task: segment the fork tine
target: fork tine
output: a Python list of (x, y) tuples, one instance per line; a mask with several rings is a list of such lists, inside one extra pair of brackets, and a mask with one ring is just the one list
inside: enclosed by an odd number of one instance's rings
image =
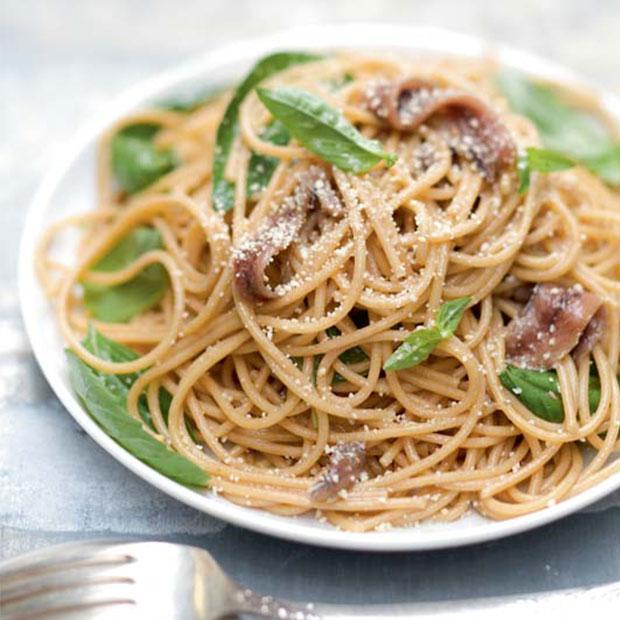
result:
[(127, 567), (136, 560), (129, 554), (107, 547), (108, 542), (64, 546), (31, 554), (17, 560), (4, 563), (0, 572), (1, 592), (0, 608), (2, 620), (24, 620), (34, 618), (65, 617), (69, 614), (82, 613), (87, 609), (91, 612), (104, 613), (113, 606), (115, 619), (121, 606), (135, 606), (132, 590), (134, 581), (126, 572)]
[(135, 608), (136, 602), (132, 595), (133, 580), (118, 578), (114, 579), (110, 578), (106, 580), (101, 579), (88, 583), (83, 582), (65, 583), (58, 587), (25, 591), (1, 603), (0, 609), (3, 620), (30, 620), (35, 618), (60, 617), (66, 618), (68, 613), (81, 613), (88, 609), (111, 613), (110, 617), (121, 617), (117, 613), (121, 607)]
[(92, 559), (100, 551), (108, 547), (119, 544), (118, 541), (90, 541), (83, 543), (70, 543), (32, 552), (17, 558), (3, 561), (0, 565), (0, 577), (4, 581), (25, 570), (29, 571), (34, 569), (38, 572), (44, 572), (50, 567), (56, 566), (60, 567), (74, 562), (86, 562)]

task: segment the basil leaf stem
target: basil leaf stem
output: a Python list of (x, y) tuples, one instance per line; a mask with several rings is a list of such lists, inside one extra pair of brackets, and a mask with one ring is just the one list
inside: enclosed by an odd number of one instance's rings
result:
[(257, 93), (259, 98), (275, 118), (281, 122), (302, 145), (325, 161), (333, 164), (342, 170), (359, 174), (367, 171), (383, 160), (389, 166), (393, 165), (397, 159), (396, 155), (385, 151), (380, 142), (366, 138), (351, 124), (345, 119), (341, 112), (331, 107), (318, 97), (299, 89), (285, 88), (270, 90), (258, 88)]

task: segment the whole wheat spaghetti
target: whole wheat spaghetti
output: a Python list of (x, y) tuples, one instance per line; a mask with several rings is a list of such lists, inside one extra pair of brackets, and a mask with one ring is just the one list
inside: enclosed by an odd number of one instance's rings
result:
[[(620, 425), (620, 195), (582, 166), (548, 174), (532, 172), (528, 190), (520, 192), (517, 161), (524, 148), (541, 146), (538, 131), (529, 119), (512, 112), (494, 84), (492, 62), (415, 61), (389, 56), (338, 55), (291, 66), (261, 82), (268, 89), (294, 86), (340, 112), (366, 138), (375, 139), (398, 160), (391, 166), (383, 160), (364, 173), (342, 170), (291, 136), (287, 144), (274, 144), (263, 137), (273, 118), (253, 90), (240, 103), (236, 136), (224, 172), (234, 189), (232, 210), (219, 211), (213, 201), (213, 163), (217, 129), (233, 93), (226, 90), (189, 113), (155, 108), (123, 118), (100, 139), (98, 170), (98, 202), (94, 211), (50, 227), (36, 257), (40, 279), (54, 302), (66, 344), (89, 366), (109, 375), (141, 372), (128, 393), (127, 413), (140, 421), (139, 401), (144, 393), (154, 428), (144, 429), (211, 475), (210, 488), (233, 502), (288, 516), (312, 512), (343, 529), (361, 531), (413, 524), (428, 519), (455, 520), (472, 509), (498, 520), (534, 512), (578, 493), (619, 471)], [(160, 127), (153, 140), (158, 149), (172, 148), (179, 159), (175, 168), (131, 196), (119, 190), (110, 165), (110, 140), (126, 126), (149, 123)], [(99, 321), (83, 304), (83, 284), (107, 287), (130, 281), (150, 265), (164, 267), (167, 289), (161, 301), (124, 322)], [(466, 308), (454, 331), (439, 340), (425, 360), (395, 371), (383, 366), (410, 334), (435, 326), (443, 303), (465, 298)], [(558, 386), (547, 395), (563, 410), (560, 422), (533, 412), (519, 386), (509, 390), (499, 376), (507, 368), (553, 372)], [(91, 268), (139, 226), (157, 230), (163, 243), (119, 269), (105, 272)], [(90, 322), (105, 336), (140, 353), (136, 359), (116, 363), (99, 358), (80, 344)], [(49, 250), (58, 231), (78, 225), (82, 236), (74, 264), (58, 264)], [(257, 155), (272, 157), (274, 170), (265, 187), (248, 187), (251, 162)], [(173, 399), (164, 413), (158, 395), (163, 387)], [(597, 398), (590, 398), (594, 376)], [(575, 95), (583, 107), (594, 105)]]

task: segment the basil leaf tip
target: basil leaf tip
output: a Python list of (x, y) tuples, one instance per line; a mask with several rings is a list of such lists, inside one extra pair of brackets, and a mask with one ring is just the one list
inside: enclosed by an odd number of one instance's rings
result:
[(458, 327), (466, 308), (471, 302), (471, 297), (463, 297), (441, 304), (434, 326), (427, 328), (419, 328), (413, 331), (393, 353), (383, 365), (384, 370), (389, 371), (406, 369), (421, 363), (429, 357), (439, 343), (453, 335)]
[(343, 170), (358, 174), (366, 172), (383, 160), (389, 167), (397, 161), (397, 155), (386, 152), (380, 142), (366, 138), (351, 124), (346, 120), (340, 111), (333, 108), (315, 95), (296, 88), (280, 88), (271, 90), (257, 87), (257, 95), (275, 119), (279, 120), (304, 147), (324, 160)]
[[(137, 458), (161, 473), (183, 484), (191, 486), (206, 486), (210, 477), (196, 465), (181, 455), (174, 452), (144, 429), (142, 423), (130, 416), (126, 405), (128, 391), (138, 375), (135, 373), (127, 375), (107, 375), (96, 370), (85, 363), (72, 350), (66, 350), (70, 383), (86, 410), (106, 433)], [(90, 326), (84, 344), (85, 348), (102, 359), (115, 362), (131, 361), (137, 357), (136, 353), (123, 345), (107, 339)], [(160, 402), (169, 407), (170, 395), (160, 393)], [(147, 406), (144, 397), (140, 403), (141, 409)]]

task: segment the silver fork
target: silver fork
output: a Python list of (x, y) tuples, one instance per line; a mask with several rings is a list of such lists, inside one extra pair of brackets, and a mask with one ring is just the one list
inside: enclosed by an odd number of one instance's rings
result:
[(499, 612), (504, 620), (545, 617), (550, 613), (588, 613), (590, 617), (607, 618), (609, 613), (620, 606), (620, 582), (603, 586), (530, 595), (451, 602), (359, 607), (323, 606), (291, 603), (260, 595), (238, 585), (226, 575), (209, 553), (199, 548), (159, 542), (122, 543), (96, 542), (55, 547), (0, 564), (0, 617), (4, 620), (29, 620), (53, 618), (84, 619), (212, 620), (243, 614), (283, 620), (346, 620), (354, 618), (383, 619), (393, 617), (441, 620), (474, 617), (478, 620), (497, 619)]

